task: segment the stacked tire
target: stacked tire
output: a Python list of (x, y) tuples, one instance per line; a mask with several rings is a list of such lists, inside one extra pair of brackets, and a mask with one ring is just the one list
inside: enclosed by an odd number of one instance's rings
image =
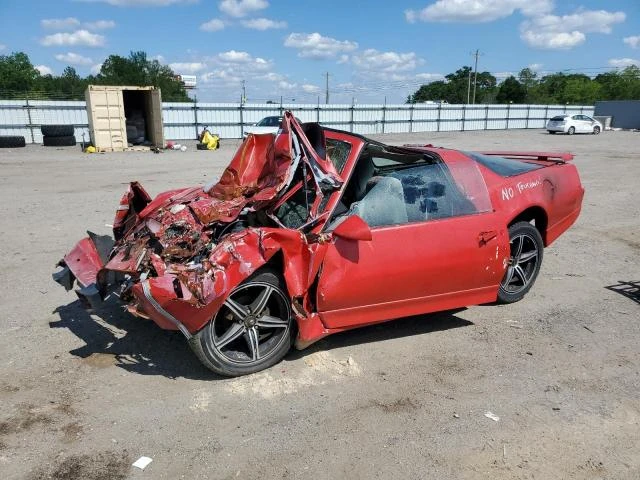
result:
[(24, 136), (0, 136), (0, 148), (18, 148), (25, 147), (26, 144)]
[(49, 147), (75, 146), (76, 142), (73, 125), (42, 125), (41, 130), (43, 137), (43, 145)]

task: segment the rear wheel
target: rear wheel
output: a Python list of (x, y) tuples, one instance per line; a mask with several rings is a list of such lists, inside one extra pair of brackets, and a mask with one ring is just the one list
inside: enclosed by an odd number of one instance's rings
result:
[(575, 127), (570, 127), (567, 132), (569, 135), (573, 135), (575, 132)]
[(190, 345), (203, 364), (218, 374), (226, 376), (238, 376), (253, 373), (267, 368), (279, 362), (289, 350), (293, 342), (295, 329), (290, 303), (283, 280), (272, 270), (264, 270), (250, 278), (234, 289), (211, 321), (190, 340)]
[(548, 131), (549, 134), (556, 134), (556, 131)]
[(532, 224), (525, 222), (519, 222), (509, 227), (510, 247), (510, 257), (508, 267), (499, 289), (498, 300), (502, 303), (513, 303), (521, 300), (532, 287), (538, 275), (542, 262), (544, 245), (540, 233)]
[(593, 130), (593, 134), (596, 135), (598, 135), (599, 134), (601, 130), (599, 126), (594, 126)]

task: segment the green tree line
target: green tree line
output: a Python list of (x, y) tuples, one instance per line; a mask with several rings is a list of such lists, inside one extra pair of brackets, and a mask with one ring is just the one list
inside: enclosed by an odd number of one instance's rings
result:
[(49, 98), (65, 100), (82, 100), (87, 86), (91, 84), (96, 85), (154, 86), (161, 89), (163, 101), (190, 101), (185, 89), (171, 68), (155, 60), (149, 60), (145, 52), (137, 51), (126, 57), (111, 55), (104, 61), (98, 74), (81, 78), (73, 67), (67, 66), (61, 75), (43, 75), (34, 66), (24, 52), (16, 52), (9, 55), (0, 55), (0, 98), (7, 99), (44, 99)]
[[(612, 71), (599, 74), (593, 78), (584, 74), (559, 72), (539, 77), (536, 72), (528, 68), (522, 69), (517, 76), (509, 76), (499, 85), (495, 76), (488, 72), (478, 72), (475, 88), (475, 103), (490, 104), (494, 103), (535, 104), (563, 104), (590, 105), (600, 100), (640, 100), (640, 67), (630, 66), (620, 71)], [(445, 101), (449, 103), (461, 104), (469, 102), (473, 104), (474, 74), (471, 67), (465, 66), (453, 73), (446, 75), (444, 80), (438, 81), (423, 85), (414, 93), (407, 98), (407, 103), (417, 103), (429, 101)]]

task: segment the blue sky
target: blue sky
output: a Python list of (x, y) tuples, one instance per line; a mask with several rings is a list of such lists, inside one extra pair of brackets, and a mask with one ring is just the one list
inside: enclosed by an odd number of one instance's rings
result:
[(209, 0), (0, 0), (0, 54), (24, 50), (41, 71), (59, 73), (70, 64), (83, 75), (96, 70), (109, 53), (127, 55), (130, 50), (143, 50), (180, 73), (198, 75), (197, 98), (206, 101), (237, 101), (241, 93), (241, 81), (245, 80), (248, 101), (280, 100), (306, 102), (324, 101), (325, 72), (330, 72), (330, 102), (380, 103), (386, 96), (388, 103), (401, 102), (420, 85), (472, 63), (471, 51), (480, 49), (479, 70), (488, 70), (501, 79), (528, 66), (541, 73), (568, 70), (590, 74), (640, 63), (640, 2), (636, 0), (401, 0), (395, 1)]

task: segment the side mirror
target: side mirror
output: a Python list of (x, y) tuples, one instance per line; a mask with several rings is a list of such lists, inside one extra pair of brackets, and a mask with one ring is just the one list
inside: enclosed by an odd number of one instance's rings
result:
[(370, 228), (366, 222), (360, 217), (356, 215), (351, 215), (333, 230), (333, 235), (337, 237), (349, 240), (372, 241), (372, 236)]

